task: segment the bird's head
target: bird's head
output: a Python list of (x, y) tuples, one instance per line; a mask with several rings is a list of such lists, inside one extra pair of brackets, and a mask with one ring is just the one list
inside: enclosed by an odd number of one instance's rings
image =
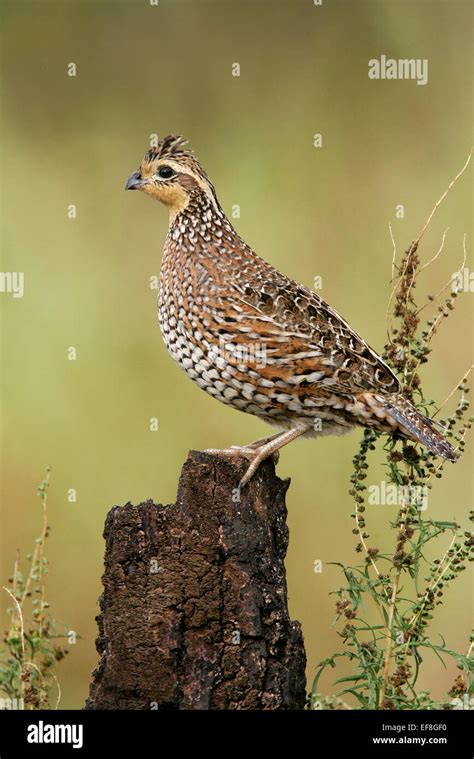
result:
[(214, 205), (218, 206), (214, 188), (201, 166), (190, 150), (186, 148), (187, 141), (178, 136), (170, 135), (158, 141), (158, 146), (149, 149), (145, 155), (138, 170), (132, 173), (128, 179), (125, 188), (127, 190), (139, 190), (159, 200), (169, 208), (170, 217), (173, 218), (187, 207), (192, 197), (200, 194), (207, 196)]

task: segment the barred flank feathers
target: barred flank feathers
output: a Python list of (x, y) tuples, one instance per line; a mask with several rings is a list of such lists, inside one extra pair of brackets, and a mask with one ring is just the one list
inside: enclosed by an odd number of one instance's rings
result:
[(434, 426), (435, 422), (418, 412), (414, 406), (407, 400), (399, 395), (393, 395), (387, 402), (387, 409), (391, 416), (399, 423), (402, 432), (412, 439), (420, 442), (424, 445), (433, 453), (443, 458), (454, 462), (459, 458), (452, 446), (446, 439)]

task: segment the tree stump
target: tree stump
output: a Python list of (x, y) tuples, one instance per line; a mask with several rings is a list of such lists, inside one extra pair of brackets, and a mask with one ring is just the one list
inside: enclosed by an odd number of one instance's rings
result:
[(288, 543), (285, 496), (290, 481), (277, 478), (273, 461), (265, 461), (249, 484), (239, 493), (237, 485), (248, 464), (244, 459), (231, 462), (217, 456), (191, 451), (182, 471), (175, 505), (156, 505), (150, 500), (137, 506), (113, 507), (107, 516), (104, 533), (106, 542), (105, 563), (96, 646), (101, 659), (93, 674), (86, 709), (196, 709), (267, 709), (272, 710), (303, 709), (305, 702), (305, 653), (300, 624), (289, 619), (284, 561)]

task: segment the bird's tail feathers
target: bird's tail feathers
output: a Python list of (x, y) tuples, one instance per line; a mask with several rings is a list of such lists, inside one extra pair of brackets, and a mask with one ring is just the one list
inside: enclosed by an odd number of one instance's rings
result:
[(399, 395), (394, 395), (389, 398), (386, 405), (387, 410), (392, 418), (399, 424), (401, 432), (411, 439), (421, 442), (425, 446), (433, 453), (442, 458), (448, 460), (455, 462), (459, 457), (454, 448), (443, 435), (436, 429), (435, 425), (443, 426), (422, 414), (406, 399)]

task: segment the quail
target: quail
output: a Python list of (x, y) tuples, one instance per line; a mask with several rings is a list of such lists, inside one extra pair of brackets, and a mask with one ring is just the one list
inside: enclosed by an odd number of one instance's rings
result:
[(431, 420), (418, 411), (402, 393), (398, 379), (386, 363), (348, 323), (315, 292), (288, 277), (258, 256), (236, 231), (219, 204), (215, 188), (184, 139), (170, 134), (146, 152), (138, 170), (129, 175), (126, 190), (138, 190), (162, 202), (169, 209), (169, 224), (160, 273), (158, 316), (163, 339), (172, 357), (195, 383), (221, 402), (258, 417), (280, 431), (248, 445), (209, 451), (226, 456), (244, 456), (250, 463), (239, 487), (246, 485), (262, 461), (296, 438), (345, 433), (358, 426), (398, 435), (421, 443), (441, 458), (456, 461), (457, 453)]

